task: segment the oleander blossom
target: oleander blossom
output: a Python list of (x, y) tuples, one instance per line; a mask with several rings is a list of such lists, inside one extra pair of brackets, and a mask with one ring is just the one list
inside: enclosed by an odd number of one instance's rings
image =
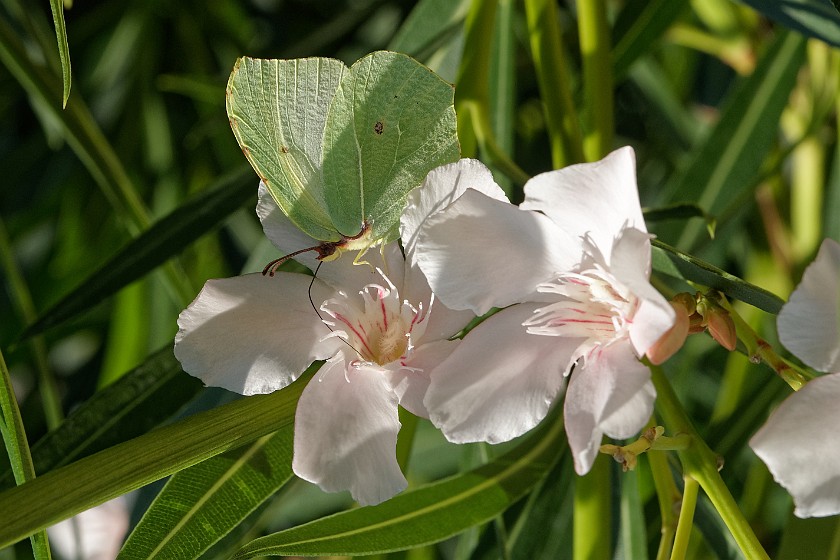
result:
[(415, 237), (416, 257), (438, 298), (452, 309), (468, 309), (481, 316), (493, 308), (503, 308), (469, 332), (457, 349), (434, 370), (424, 402), (432, 420), (453, 442), (485, 441), (495, 443), (509, 440), (536, 426), (561, 394), (570, 375), (564, 409), (565, 425), (577, 473), (589, 472), (604, 434), (624, 439), (638, 432), (650, 416), (655, 395), (648, 369), (639, 360), (674, 323), (674, 309), (649, 283), (651, 250), (637, 195), (634, 154), (630, 147), (617, 150), (599, 162), (572, 166), (536, 176), (525, 185), (525, 201), (517, 208), (504, 199), (469, 190), (431, 213), (410, 201), (403, 216), (424, 215), (424, 223)]
[[(429, 383), (429, 371), (459, 344), (447, 339), (463, 328), (473, 315), (463, 312), (453, 312), (435, 300), (422, 274), (406, 260), (396, 242), (365, 254), (367, 264), (354, 264), (350, 256), (323, 263), (314, 282), (309, 275), (280, 272), (271, 277), (255, 274), (208, 281), (193, 303), (180, 316), (174, 351), (186, 371), (209, 385), (222, 387), (246, 395), (268, 393), (286, 387), (317, 359), (326, 361), (305, 388), (298, 403), (295, 420), (293, 472), (327, 491), (348, 490), (361, 505), (378, 504), (404, 489), (408, 485), (396, 461), (395, 448), (399, 429), (398, 404), (420, 417), (429, 417), (422, 400)], [(281, 212), (261, 184), (257, 210), (268, 238), (284, 253), (318, 244), (295, 228)], [(317, 260), (306, 253), (298, 260), (314, 270)]]
[(782, 403), (750, 441), (750, 446), (767, 465), (774, 477), (793, 497), (796, 515), (802, 518), (828, 516), (840, 513), (840, 445), (836, 430), (840, 423), (840, 289), (840, 244), (827, 238), (822, 244), (815, 260), (806, 269), (800, 283), (778, 315), (777, 326), (780, 341), (788, 350), (814, 369), (831, 373), (812, 380)]

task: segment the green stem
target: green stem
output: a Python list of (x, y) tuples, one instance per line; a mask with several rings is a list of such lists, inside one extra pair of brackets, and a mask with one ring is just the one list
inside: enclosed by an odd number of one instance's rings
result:
[(773, 350), (772, 346), (759, 336), (737, 312), (725, 297), (721, 296), (715, 301), (726, 309), (733, 321), (735, 326), (737, 337), (745, 347), (748, 358), (754, 363), (764, 362), (768, 365), (789, 385), (795, 390), (799, 390), (813, 376), (789, 361), (781, 357)]
[(685, 558), (691, 533), (693, 526), (693, 518), (698, 495), (699, 486), (698, 481), (687, 475), (684, 478), (684, 486), (683, 497), (671, 557), (672, 560), (682, 560)]
[(577, 4), (578, 8), (578, 24), (582, 62), (585, 107), (584, 114), (585, 131), (583, 144), (585, 157), (589, 161), (595, 161), (602, 158), (611, 150), (613, 137), (614, 122), (612, 66), (610, 50), (610, 32), (607, 20), (607, 0), (579, 0)]
[(532, 58), (543, 104), (551, 148), (553, 167), (558, 168), (584, 161), (583, 144), (576, 109), (574, 103), (562, 45), (562, 36), (556, 4), (553, 0), (525, 0), (525, 7)]
[(611, 484), (610, 475), (611, 459), (599, 453), (590, 472), (576, 479), (574, 492), (573, 559), (578, 560), (606, 560), (611, 558), (610, 539), (604, 537), (611, 534)]
[[(9, 373), (1, 350), (0, 352), (0, 433), (5, 444), (16, 483), (20, 485), (35, 478), (35, 472), (25, 431)], [(45, 529), (30, 536), (34, 555), (37, 560), (50, 559), (50, 552)]]
[(675, 536), (678, 519), (675, 513), (675, 504), (679, 503), (681, 496), (672, 477), (667, 461), (667, 456), (663, 453), (649, 453), (648, 460), (650, 465), (659, 506), (661, 520), (661, 535), (659, 548), (657, 553), (656, 560), (665, 560), (672, 546)]
[(495, 24), (497, 2), (474, 0), (465, 21), (465, 44), (455, 92), (455, 104), (459, 139), (461, 144), (462, 157), (473, 157), (479, 148), (488, 159), (490, 163), (519, 184), (524, 184), (529, 178), (527, 174), (517, 166), (499, 146), (495, 139), (490, 121), (489, 106), (490, 61), (492, 53), (493, 28)]
[(684, 476), (693, 478), (698, 482), (708, 496), (732, 535), (745, 557), (753, 559), (768, 559), (768, 557), (718, 472), (718, 458), (698, 434), (682, 407), (665, 375), (659, 367), (650, 366), (653, 382), (657, 392), (656, 408), (665, 425), (673, 434), (689, 434), (692, 438), (692, 444), (689, 448), (677, 452), (682, 464)]

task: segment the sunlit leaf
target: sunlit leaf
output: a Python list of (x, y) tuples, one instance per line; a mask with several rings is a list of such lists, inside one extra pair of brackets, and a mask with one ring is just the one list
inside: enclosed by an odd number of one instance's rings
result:
[[(149, 357), (145, 362), (93, 396), (70, 414), (58, 428), (50, 432), (32, 446), (32, 458), (37, 472), (44, 473), (131, 438), (141, 435), (172, 416), (201, 389), (201, 384), (198, 380), (184, 373), (170, 346)], [(11, 485), (11, 476), (0, 477), (0, 488)]]
[(175, 474), (159, 494), (128, 539), (118, 557), (123, 559), (146, 558), (185, 560), (196, 558), (240, 523), (253, 511), (292, 477), (291, 463), (293, 444), (293, 426), (286, 426), (272, 435), (262, 437), (251, 444), (216, 456)]
[[(703, 144), (695, 150), (687, 167), (673, 178), (666, 188), (669, 203), (695, 202), (711, 214), (721, 217), (730, 207), (743, 205), (743, 198), (756, 182), (758, 172), (771, 144), (777, 137), (781, 113), (786, 104), (805, 54), (805, 39), (794, 33), (780, 33), (760, 61), (754, 73), (739, 85), (730, 95), (717, 124)], [(701, 235), (699, 224), (687, 223), (683, 229), (677, 245), (690, 251)]]
[(491, 462), (474, 470), (403, 493), (379, 505), (344, 512), (254, 540), (236, 554), (235, 558), (250, 558), (267, 555), (353, 555), (381, 553), (407, 549), (440, 541), (493, 518), (515, 502), (537, 484), (556, 462), (565, 446), (565, 433), (556, 408), (552, 415), (519, 446)]
[[(35, 478), (35, 472), (23, 424), (8, 369), (2, 353), (0, 351), (0, 435), (4, 441), (16, 482), (22, 484)], [(45, 531), (40, 531), (30, 537), (35, 560), (48, 560), (50, 556), (50, 549)], [(11, 512), (13, 508), (7, 508), (5, 512)]]
[(0, 511), (15, 511), (15, 515), (0, 524), (0, 548), (18, 541), (43, 528), (104, 502), (184, 469), (216, 455), (245, 444), (292, 424), (297, 401), (311, 375), (305, 375), (283, 390), (270, 394), (244, 398), (171, 424), (44, 474), (22, 485), (0, 493)]

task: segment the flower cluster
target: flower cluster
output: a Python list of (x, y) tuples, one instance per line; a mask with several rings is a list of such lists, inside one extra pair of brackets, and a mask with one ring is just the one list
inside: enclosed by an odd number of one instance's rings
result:
[(840, 447), (836, 442), (836, 430), (840, 422), (840, 409), (837, 404), (840, 399), (840, 244), (828, 238), (823, 243), (814, 262), (806, 269), (801, 282), (777, 318), (778, 335), (783, 345), (806, 364), (819, 371), (832, 373), (813, 380), (783, 402), (749, 443), (756, 453), (767, 465), (777, 481), (792, 494), (796, 507), (794, 513), (800, 517), (826, 516), (840, 513)]
[[(453, 442), (505, 442), (535, 427), (565, 392), (565, 425), (578, 474), (589, 471), (604, 435), (625, 439), (638, 432), (649, 419), (655, 395), (648, 369), (639, 359), (656, 351), (657, 343), (675, 324), (675, 309), (650, 285), (651, 245), (638, 201), (633, 150), (624, 147), (596, 163), (576, 165), (536, 176), (526, 184), (524, 203), (512, 205), (485, 166), (468, 158), (436, 169), (409, 196), (400, 223), (402, 250), (395, 242), (367, 254), (359, 265), (344, 257), (321, 264), (316, 277), (279, 271), (273, 278), (257, 275), (210, 281), (180, 317), (175, 351), (185, 370), (210, 384), (248, 395), (283, 389), (314, 361), (325, 361), (300, 398), (295, 420), (294, 473), (330, 491), (347, 490), (362, 504), (377, 504), (405, 488), (406, 481), (395, 458), (399, 406), (430, 420)], [(316, 244), (287, 221), (262, 185), (257, 211), (267, 235), (284, 254)], [(460, 341), (455, 336), (477, 317), (484, 319)], [(314, 271), (318, 260), (304, 253), (298, 259)]]

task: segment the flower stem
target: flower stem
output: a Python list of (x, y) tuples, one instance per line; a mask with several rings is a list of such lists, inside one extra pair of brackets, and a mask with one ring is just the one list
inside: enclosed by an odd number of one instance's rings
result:
[(529, 176), (517, 166), (496, 142), (490, 122), (489, 109), (490, 60), (492, 55), (492, 42), (494, 35), (491, 31), (495, 24), (497, 2), (488, 2), (481, 0), (474, 0), (466, 19), (463, 56), (457, 79), (455, 98), (458, 132), (463, 157), (474, 157), (479, 148), (492, 164), (518, 184), (524, 184)]
[(673, 434), (688, 434), (692, 439), (692, 444), (686, 449), (677, 451), (682, 464), (684, 476), (696, 480), (708, 496), (732, 535), (745, 557), (753, 559), (764, 559), (768, 557), (718, 472), (719, 467), (718, 458), (699, 436), (681, 405), (661, 368), (650, 365), (653, 382), (657, 392), (656, 408), (665, 425)]
[(584, 155), (588, 161), (596, 161), (608, 153), (612, 146), (614, 121), (613, 114), (613, 89), (610, 32), (607, 20), (607, 11), (606, 0), (579, 0), (577, 4), (578, 8), (578, 24), (583, 70), (584, 98), (587, 104), (584, 109)]
[(721, 296), (717, 300), (718, 304), (725, 308), (734, 322), (737, 336), (744, 346), (751, 362), (755, 363), (764, 362), (768, 365), (789, 385), (795, 390), (799, 390), (813, 376), (789, 361), (784, 359), (775, 352), (770, 344), (760, 337), (738, 313), (725, 297)]
[(573, 556), (574, 560), (591, 560), (610, 559), (610, 539), (604, 536), (611, 534), (611, 503), (610, 458), (599, 454), (596, 459), (590, 472), (576, 479), (574, 493)]
[(552, 162), (553, 166), (558, 169), (574, 163), (582, 162), (584, 158), (580, 126), (578, 122), (563, 50), (562, 38), (556, 3), (552, 0), (525, 0), (525, 8), (531, 52), (543, 104), (551, 148)]
[(697, 481), (687, 474), (684, 478), (684, 488), (678, 523), (674, 539), (673, 549), (671, 555), (671, 560), (682, 560), (685, 558), (693, 524), (693, 518), (698, 495), (699, 485)]
[[(678, 521), (674, 507), (681, 500), (681, 496), (672, 476), (667, 461), (667, 456), (663, 453), (649, 453), (647, 457), (650, 465), (659, 505), (660, 515), (662, 520), (660, 545), (657, 553), (656, 560), (666, 560), (674, 540)], [(649, 427), (655, 425), (654, 421), (650, 421)]]

